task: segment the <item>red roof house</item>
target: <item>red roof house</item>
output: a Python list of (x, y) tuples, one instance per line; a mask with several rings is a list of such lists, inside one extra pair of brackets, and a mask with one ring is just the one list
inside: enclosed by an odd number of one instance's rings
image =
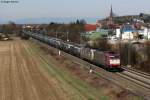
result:
[(85, 31), (88, 32), (92, 31), (96, 31), (97, 27), (96, 24), (86, 24), (84, 27)]

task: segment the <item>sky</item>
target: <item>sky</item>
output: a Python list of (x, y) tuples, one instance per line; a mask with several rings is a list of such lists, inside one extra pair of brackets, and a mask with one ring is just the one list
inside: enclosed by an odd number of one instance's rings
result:
[[(141, 12), (150, 14), (150, 8), (149, 3), (150, 5), (150, 0), (17, 0), (20, 2), (16, 3), (7, 3), (9, 4), (4, 3), (0, 3), (0, 19), (7, 19), (12, 20), (28, 18), (33, 18), (52, 17), (90, 17), (103, 18), (109, 15), (110, 11), (110, 6), (112, 5), (114, 13), (118, 15), (129, 15), (138, 14)], [(0, 1), (4, 1), (2, 0), (0, 0)]]

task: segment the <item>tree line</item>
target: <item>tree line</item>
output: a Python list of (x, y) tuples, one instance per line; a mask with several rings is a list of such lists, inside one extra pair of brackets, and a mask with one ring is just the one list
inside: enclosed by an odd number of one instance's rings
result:
[[(50, 36), (59, 38), (63, 40), (67, 40), (67, 39), (72, 42), (76, 42), (79, 43), (80, 41), (80, 33), (84, 32), (85, 30), (84, 31), (84, 26), (86, 23), (86, 21), (82, 19), (83, 20), (77, 20), (74, 22), (68, 23), (70, 24), (60, 23), (52, 22), (49, 24), (33, 24), (35, 27), (39, 25), (40, 26), (38, 30), (39, 30), (38, 33), (41, 33), (46, 34)], [(24, 25), (19, 25), (14, 23), (14, 22), (11, 21), (7, 24), (0, 25), (0, 32), (6, 34), (15, 34), (20, 35), (22, 30), (22, 26)]]
[(85, 20), (77, 20), (76, 22), (72, 22), (68, 24), (64, 24), (63, 22), (63, 24), (51, 22), (50, 24), (46, 26), (47, 34), (50, 36), (56, 37), (61, 39), (63, 40), (67, 40), (67, 39), (72, 42), (76, 42), (79, 43), (80, 41), (80, 33), (84, 32), (84, 30), (85, 32), (84, 27), (86, 23)]
[(20, 33), (22, 29), (22, 25), (18, 25), (11, 21), (7, 24), (0, 25), (0, 32), (6, 34), (19, 34)]

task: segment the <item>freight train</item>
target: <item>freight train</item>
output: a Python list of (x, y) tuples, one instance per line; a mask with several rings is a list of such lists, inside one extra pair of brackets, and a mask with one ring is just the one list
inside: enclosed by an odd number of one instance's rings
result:
[(75, 56), (80, 57), (80, 58), (88, 61), (95, 64), (100, 66), (106, 69), (119, 69), (121, 68), (120, 63), (120, 58), (119, 54), (113, 53), (115, 52), (107, 51), (102, 51), (94, 49), (93, 49), (83, 46), (82, 45), (69, 42), (67, 42), (57, 38), (50, 37), (46, 35), (35, 33), (34, 33), (30, 31), (26, 32), (28, 31), (23, 31), (24, 34), (28, 35), (28, 36), (38, 40), (42, 42), (47, 43), (49, 45), (64, 51), (65, 52), (69, 53)]

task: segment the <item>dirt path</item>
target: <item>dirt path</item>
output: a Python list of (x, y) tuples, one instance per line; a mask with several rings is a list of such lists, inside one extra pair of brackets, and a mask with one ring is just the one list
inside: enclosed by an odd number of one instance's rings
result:
[(0, 44), (0, 100), (88, 100), (109, 99), (108, 97), (96, 91), (94, 87), (89, 87), (89, 85), (82, 81), (78, 78), (73, 76), (68, 72), (56, 66), (60, 66), (60, 64), (57, 64), (55, 60), (51, 57), (51, 59), (46, 59), (36, 48), (32, 46), (29, 42), (18, 39), (16, 39), (12, 41), (1, 41)]

